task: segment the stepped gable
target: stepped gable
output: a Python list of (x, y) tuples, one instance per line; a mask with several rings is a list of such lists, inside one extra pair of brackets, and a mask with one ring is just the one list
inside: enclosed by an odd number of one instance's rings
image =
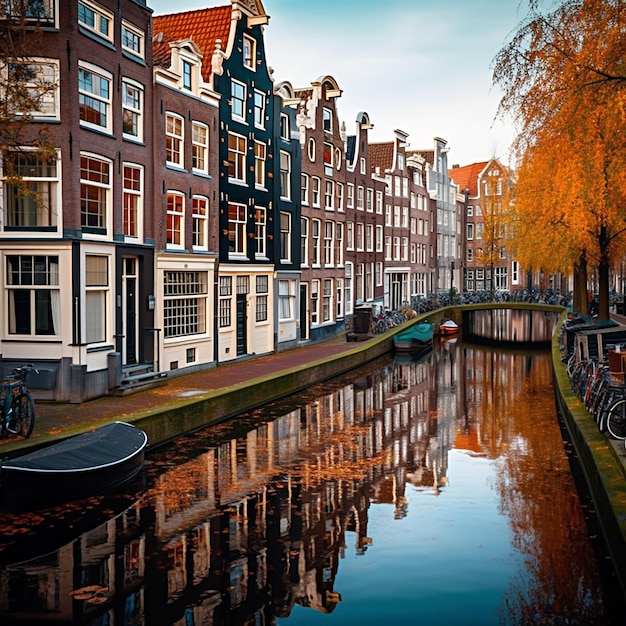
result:
[(209, 83), (212, 65), (212, 56), (215, 49), (217, 40), (221, 40), (221, 50), (226, 51), (229, 40), (232, 16), (232, 6), (228, 5), (159, 16), (153, 16), (152, 22), (153, 38), (153, 59), (155, 65), (169, 67), (171, 54), (169, 43), (191, 38), (200, 49), (203, 55), (202, 75), (205, 81)]
[(487, 160), (460, 167), (454, 167), (448, 171), (448, 176), (460, 187), (458, 188), (462, 191), (468, 188), (470, 197), (478, 197), (478, 182), (480, 174), (488, 164)]
[(394, 150), (395, 148), (393, 140), (388, 142), (378, 143), (371, 143), (368, 147), (368, 153), (370, 170), (375, 172), (379, 168), (380, 173), (381, 175), (388, 171), (392, 170), (394, 165)]

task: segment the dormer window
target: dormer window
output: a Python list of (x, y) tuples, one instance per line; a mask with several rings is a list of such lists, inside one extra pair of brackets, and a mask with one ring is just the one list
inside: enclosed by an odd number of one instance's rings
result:
[(327, 108), (323, 108), (323, 128), (325, 132), (332, 132), (332, 111)]
[(188, 61), (183, 60), (182, 65), (182, 84), (183, 88), (191, 91), (193, 86), (192, 81), (192, 64)]
[(243, 62), (244, 66), (251, 70), (255, 70), (256, 43), (254, 39), (244, 34), (243, 39)]

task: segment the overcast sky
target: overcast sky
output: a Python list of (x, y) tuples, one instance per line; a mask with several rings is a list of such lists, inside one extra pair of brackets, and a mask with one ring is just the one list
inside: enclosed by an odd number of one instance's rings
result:
[[(358, 112), (367, 112), (375, 128), (369, 133), (372, 141), (392, 140), (394, 128), (408, 132), (411, 149), (432, 148), (434, 136), (448, 140), (449, 164), (465, 165), (498, 157), (505, 163), (509, 163), (508, 148), (515, 133), (510, 124), (495, 119), (500, 93), (492, 84), (492, 61), (525, 15), (526, 0), (317, 0), (262, 0), (270, 19), (265, 34), (267, 60), (277, 82), (288, 81), (296, 88), (308, 86), (319, 76), (329, 75), (335, 78), (343, 92), (338, 102), (339, 116), (352, 134)], [(147, 0), (155, 15), (229, 4), (226, 0)]]

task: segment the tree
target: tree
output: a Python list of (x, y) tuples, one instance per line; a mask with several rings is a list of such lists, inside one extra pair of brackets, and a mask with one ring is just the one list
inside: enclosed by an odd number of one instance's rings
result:
[(2, 176), (7, 187), (5, 224), (10, 225), (28, 225), (30, 213), (40, 211), (48, 201), (39, 186), (28, 181), (29, 175), (43, 176), (42, 169), (56, 166), (57, 152), (50, 140), (48, 125), (42, 122), (58, 91), (58, 78), (54, 69), (50, 64), (33, 57), (33, 51), (42, 49), (42, 32), (39, 24), (47, 17), (47, 3), (42, 0), (30, 1), (19, 1), (10, 3), (0, 2), (0, 9), (4, 19), (0, 20), (0, 92), (2, 96), (0, 103), (0, 154), (2, 166)]
[[(624, 207), (626, 196), (626, 139), (623, 131), (626, 114), (626, 4), (617, 0), (565, 0), (553, 11), (542, 15), (539, 0), (530, 0), (528, 15), (510, 41), (496, 57), (493, 77), (503, 90), (499, 113), (512, 113), (519, 130), (513, 147), (518, 166), (513, 210), (516, 232), (516, 253), (521, 260), (555, 270), (584, 270), (588, 264), (598, 267), (600, 301), (599, 318), (609, 318), (609, 288), (610, 268), (624, 253), (626, 225)], [(583, 302), (581, 295), (576, 293), (579, 303)]]

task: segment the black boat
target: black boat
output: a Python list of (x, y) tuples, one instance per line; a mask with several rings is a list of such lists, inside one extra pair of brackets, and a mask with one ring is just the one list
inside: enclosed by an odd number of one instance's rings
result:
[(28, 510), (81, 498), (108, 491), (132, 479), (143, 468), (147, 437), (144, 431), (128, 423), (117, 421), (91, 431), (70, 438), (37, 451), (0, 463), (0, 485), (3, 503), (9, 510), (18, 511)]

